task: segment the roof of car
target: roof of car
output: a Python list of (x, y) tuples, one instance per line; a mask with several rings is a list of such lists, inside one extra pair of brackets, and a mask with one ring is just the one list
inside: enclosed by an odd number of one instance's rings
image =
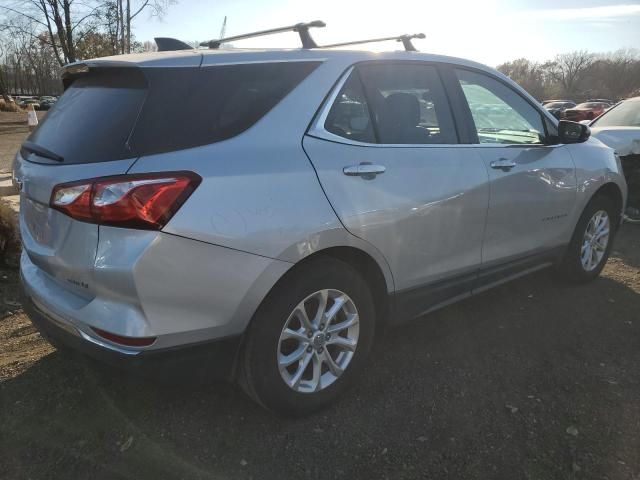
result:
[[(78, 62), (65, 66), (65, 71), (70, 72), (76, 66), (100, 67), (107, 66), (121, 67), (138, 66), (147, 68), (156, 67), (196, 67), (201, 66), (269, 62), (306, 61), (323, 61), (336, 64), (337, 68), (345, 68), (358, 62), (380, 60), (394, 60), (436, 62), (477, 69), (498, 77), (515, 88), (520, 89), (522, 94), (527, 96), (531, 102), (537, 105), (538, 101), (520, 87), (512, 80), (495, 69), (467, 59), (414, 51), (397, 51), (375, 52), (364, 50), (353, 50), (322, 48), (306, 49), (302, 48), (288, 49), (240, 49), (234, 48), (204, 49), (199, 49), (140, 53), (97, 58)], [(552, 122), (554, 117), (549, 113), (548, 117)]]
[(102, 64), (118, 64), (124, 66), (128, 64), (134, 64), (145, 67), (182, 66), (204, 63), (238, 63), (262, 61), (299, 61), (340, 59), (352, 63), (369, 60), (415, 60), (450, 63), (472, 67), (495, 72), (495, 70), (482, 64), (461, 58), (418, 52), (397, 51), (379, 52), (360, 50), (344, 50), (316, 48), (312, 49), (250, 49), (223, 48), (219, 49), (200, 49), (158, 52), (150, 52), (103, 57), (78, 62), (70, 65), (85, 64), (93, 65)]

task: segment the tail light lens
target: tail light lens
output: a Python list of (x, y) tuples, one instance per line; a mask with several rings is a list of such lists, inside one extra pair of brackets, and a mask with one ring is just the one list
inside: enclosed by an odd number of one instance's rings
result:
[(53, 189), (50, 206), (77, 220), (104, 225), (153, 230), (161, 230), (201, 182), (201, 177), (191, 172), (164, 172), (157, 174), (137, 174), (106, 177), (58, 185)]

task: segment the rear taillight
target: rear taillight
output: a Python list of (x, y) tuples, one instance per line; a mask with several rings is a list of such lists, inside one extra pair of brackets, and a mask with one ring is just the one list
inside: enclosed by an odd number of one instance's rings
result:
[(77, 220), (104, 225), (131, 228), (158, 230), (164, 227), (169, 220), (188, 198), (201, 181), (201, 177), (191, 172), (164, 172), (155, 174), (137, 174), (98, 178), (84, 181), (57, 185), (53, 189), (50, 206)]

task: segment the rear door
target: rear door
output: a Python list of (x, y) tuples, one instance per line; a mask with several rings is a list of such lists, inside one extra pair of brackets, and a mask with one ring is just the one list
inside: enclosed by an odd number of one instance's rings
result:
[(93, 297), (92, 273), (98, 242), (98, 225), (77, 221), (49, 207), (53, 189), (56, 184), (125, 173), (135, 160), (135, 155), (128, 146), (128, 140), (144, 101), (147, 89), (144, 76), (138, 68), (110, 68), (89, 71), (74, 80), (37, 129), (31, 135), (16, 157), (15, 174), (21, 185), (21, 231), (24, 250), (34, 266), (43, 270), (62, 285), (82, 296)]
[(341, 221), (350, 232), (374, 245), (386, 258), (393, 273), (400, 305), (408, 316), (416, 316), (448, 298), (469, 293), (471, 282), (481, 262), (481, 246), (488, 201), (488, 175), (479, 152), (459, 143), (452, 112), (436, 66), (420, 62), (374, 62), (362, 64), (347, 72), (314, 123), (303, 143), (329, 199)]
[(567, 242), (572, 229), (570, 213), (573, 209), (576, 199), (576, 179), (574, 162), (566, 146), (552, 143), (550, 137), (555, 126), (546, 120), (541, 112), (515, 90), (498, 79), (476, 70), (457, 69), (456, 74), (469, 107), (470, 116), (477, 135), (477, 149), (485, 164), (490, 176), (490, 200), (485, 234), (483, 244), (483, 262), (488, 265), (546, 252)]

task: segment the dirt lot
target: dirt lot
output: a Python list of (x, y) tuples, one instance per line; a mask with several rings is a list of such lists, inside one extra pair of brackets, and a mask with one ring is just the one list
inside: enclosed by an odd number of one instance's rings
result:
[(83, 478), (101, 479), (302, 478), (557, 479), (640, 479), (640, 228), (626, 225), (618, 238), (614, 255), (601, 278), (589, 285), (577, 287), (557, 282), (548, 271), (508, 284), (387, 333), (375, 348), (370, 366), (358, 385), (339, 403), (326, 412), (304, 420), (290, 421), (273, 417), (246, 399), (238, 389), (224, 383), (202, 388), (189, 385), (168, 386), (130, 378), (55, 351), (44, 342), (21, 313), (6, 314), (16, 309), (16, 270), (4, 268), (0, 273), (3, 318), (0, 322), (0, 477), (6, 479)]
[[(25, 139), (28, 133), (27, 120), (27, 112), (20, 113), (0, 112), (0, 173), (10, 171), (13, 158), (20, 145)], [(39, 120), (43, 118), (46, 112), (37, 112)]]

